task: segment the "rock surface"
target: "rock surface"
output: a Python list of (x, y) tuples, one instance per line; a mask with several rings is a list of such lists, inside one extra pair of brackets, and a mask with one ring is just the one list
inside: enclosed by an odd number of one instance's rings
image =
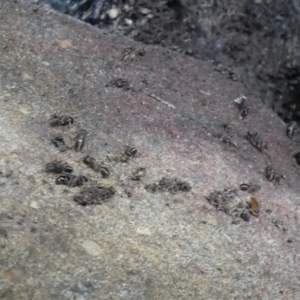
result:
[[(298, 37), (300, 33), (299, 4), (297, 0), (290, 1), (280, 0), (275, 2), (270, 0), (259, 1), (237, 0), (225, 1), (183, 0), (158, 0), (154, 1), (134, 0), (125, 0), (119, 1), (103, 0), (24, 0), (31, 3), (37, 3), (74, 17), (100, 28), (119, 34), (123, 34), (146, 44), (162, 45), (201, 59), (206, 59), (215, 63), (218, 70), (243, 83), (249, 91), (256, 91), (258, 97), (278, 114), (284, 122), (288, 123), (293, 120), (299, 123), (300, 119), (300, 104), (299, 100), (300, 90), (300, 46)], [(110, 17), (112, 11), (117, 13), (112, 14), (117, 18)]]
[[(0, 225), (0, 299), (279, 299), (300, 299), (299, 274), (299, 205), (300, 201), (299, 168), (292, 156), (298, 151), (299, 135), (292, 140), (286, 137), (284, 124), (257, 99), (248, 93), (249, 115), (240, 120), (238, 109), (233, 100), (245, 93), (243, 86), (214, 72), (209, 64), (154, 46), (143, 46), (124, 37), (106, 35), (88, 25), (62, 15), (14, 1), (3, 0), (0, 4), (0, 101), (1, 105), (0, 126), (1, 143), (0, 156), (0, 196), (1, 202)], [(54, 160), (64, 161), (73, 168), (75, 173), (89, 177), (89, 183), (115, 187), (115, 195), (100, 205), (79, 206), (73, 199), (82, 188), (55, 185), (55, 175), (45, 173), (45, 165)], [(228, 209), (218, 210), (206, 198), (214, 192), (238, 188), (242, 182), (254, 182), (262, 188), (253, 195), (239, 190), (230, 202), (248, 203), (253, 196), (261, 208), (246, 221), (241, 218), (235, 219)], [(51, 139), (59, 134), (70, 146), (81, 128), (88, 132), (86, 144), (82, 152), (69, 149), (62, 151), (52, 145)], [(166, 180), (161, 178), (177, 178), (191, 185), (191, 190), (171, 192), (167, 189), (148, 191), (145, 186)], [(108, 178), (103, 178), (81, 162), (84, 155), (91, 155), (106, 164), (112, 172)], [(266, 181), (264, 174), (265, 167), (271, 163), (287, 178), (279, 183)], [(73, 116), (74, 123), (66, 126), (50, 127), (48, 121), (52, 114)], [(248, 131), (255, 132), (267, 143), (267, 148), (260, 151), (245, 138)], [(125, 163), (116, 160), (128, 150), (127, 145), (139, 151)], [(130, 180), (138, 168), (146, 168), (145, 176), (136, 180)]]

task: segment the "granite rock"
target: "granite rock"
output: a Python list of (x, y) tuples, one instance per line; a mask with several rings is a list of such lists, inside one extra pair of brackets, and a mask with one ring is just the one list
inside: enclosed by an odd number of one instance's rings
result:
[[(293, 157), (297, 151), (299, 138), (290, 139), (285, 135), (286, 128), (278, 116), (262, 105), (260, 100), (248, 93), (249, 115), (242, 120), (233, 100), (245, 94), (245, 88), (239, 83), (230, 80), (215, 72), (210, 64), (156, 46), (145, 46), (121, 36), (108, 35), (88, 25), (52, 11), (26, 5), (22, 2), (3, 0), (0, 4), (0, 101), (1, 105), (0, 126), (1, 145), (0, 154), (0, 299), (7, 299), (203, 299), (300, 299), (299, 270), (299, 202), (299, 167)], [(55, 175), (45, 173), (45, 164), (55, 160), (63, 161), (72, 167), (74, 174), (89, 178), (83, 185), (98, 185), (113, 186), (117, 193), (102, 205), (80, 206), (73, 199), (83, 187), (71, 187), (55, 184)], [(231, 209), (255, 197), (260, 207), (259, 213), (246, 221), (218, 209), (207, 201), (207, 196), (215, 191), (225, 191)], [(150, 194), (144, 187), (163, 178), (176, 178), (189, 184), (191, 190), (172, 193), (162, 189)], [(81, 158), (89, 154), (112, 168), (109, 178), (103, 178), (83, 163)], [(264, 174), (265, 167), (271, 162), (286, 178), (277, 184), (266, 180)], [(259, 151), (244, 138), (248, 131), (256, 132), (269, 144), (267, 149)], [(72, 116), (74, 122), (66, 126), (50, 127), (48, 121), (53, 114)], [(261, 187), (254, 195), (239, 191), (229, 194), (243, 183), (254, 182)], [(82, 151), (74, 151), (74, 140), (81, 129), (87, 131), (87, 139)], [(62, 152), (50, 141), (58, 134), (63, 137), (68, 148)], [(124, 61), (124, 53), (129, 49), (144, 50), (144, 55)], [(129, 146), (137, 149), (136, 155), (124, 162), (119, 159)], [(145, 176), (138, 181), (130, 180), (136, 168), (146, 168)], [(124, 80), (129, 88), (108, 85), (117, 78)]]

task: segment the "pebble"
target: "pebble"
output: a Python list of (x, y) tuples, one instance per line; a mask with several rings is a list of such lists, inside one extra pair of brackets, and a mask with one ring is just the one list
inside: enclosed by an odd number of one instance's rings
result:
[(125, 18), (125, 21), (126, 25), (130, 26), (134, 23), (133, 22), (131, 19)]
[(139, 7), (139, 12), (142, 14), (146, 15), (150, 13), (152, 11), (150, 9), (141, 7), (140, 9)]
[(73, 45), (72, 41), (68, 39), (64, 40), (63, 40), (59, 42), (59, 44), (60, 48), (65, 49), (71, 48)]
[(85, 240), (82, 244), (82, 246), (89, 255), (93, 256), (97, 256), (101, 255), (103, 251), (102, 250), (100, 246), (95, 242), (91, 240)]
[(117, 8), (114, 8), (110, 9), (107, 13), (110, 18), (111, 19), (113, 20), (117, 18), (119, 14), (119, 9)]

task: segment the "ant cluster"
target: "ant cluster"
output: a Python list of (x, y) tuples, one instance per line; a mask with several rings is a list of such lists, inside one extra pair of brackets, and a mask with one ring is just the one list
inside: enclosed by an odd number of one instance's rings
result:
[(134, 60), (139, 56), (145, 56), (146, 52), (144, 48), (139, 49), (135, 49), (132, 47), (128, 47), (123, 50), (123, 54), (121, 60), (125, 62)]
[(158, 183), (156, 183), (150, 184), (145, 186), (145, 189), (150, 192), (163, 191), (167, 191), (173, 194), (174, 194), (180, 191), (186, 192), (191, 190), (191, 187), (189, 183), (178, 179), (176, 178), (170, 178), (162, 177), (164, 178), (160, 179)]
[[(218, 190), (211, 193), (206, 197), (207, 201), (218, 210), (222, 211), (236, 219), (237, 217), (245, 221), (249, 221), (251, 216), (259, 217), (260, 207), (259, 203), (255, 197), (249, 197), (250, 199), (246, 201), (242, 201), (238, 196), (238, 189), (225, 189), (223, 190)], [(248, 131), (244, 138), (256, 149), (267, 156), (272, 163), (272, 159), (268, 152), (268, 144), (256, 131)], [(286, 179), (286, 176), (280, 173), (280, 171), (271, 164), (269, 164), (265, 167), (264, 174), (264, 179), (276, 185), (280, 185), (281, 181)], [(248, 98), (244, 95), (233, 100), (233, 101), (239, 110), (240, 114), (240, 119), (243, 119), (248, 116), (249, 112)], [(242, 183), (239, 187), (239, 191), (248, 193), (252, 195), (262, 189), (259, 185), (251, 183)], [(292, 121), (286, 125), (286, 134), (288, 138), (293, 139), (295, 135), (299, 133), (300, 129), (297, 122)], [(297, 164), (300, 165), (300, 151), (293, 155), (294, 158)], [(223, 128), (226, 133), (230, 133), (230, 128), (228, 124), (223, 124)], [(230, 138), (221, 138), (221, 141), (226, 142), (230, 142)]]
[[(66, 145), (64, 138), (60, 135), (54, 137), (51, 141), (54, 146), (59, 149), (60, 152), (64, 152), (72, 148), (77, 152), (81, 151), (83, 149), (87, 135), (87, 131), (83, 129), (82, 129), (80, 130), (79, 130), (76, 137), (74, 146), (70, 147)], [(60, 116), (53, 114), (49, 120), (48, 121), (49, 125), (52, 127), (66, 126), (74, 123), (74, 121), (73, 117), (64, 115)]]
[[(64, 185), (69, 188), (80, 187), (80, 192), (74, 197), (74, 201), (81, 205), (101, 204), (105, 202), (117, 192), (113, 186), (105, 186), (92, 183), (85, 175), (73, 175), (73, 168), (67, 164), (59, 160), (55, 160), (46, 164), (46, 172), (57, 175), (55, 182), (56, 185)], [(150, 192), (161, 191), (167, 191), (174, 194), (180, 191), (190, 191), (191, 187), (189, 183), (180, 180), (176, 178), (163, 178), (158, 183), (154, 183), (149, 185), (145, 185), (145, 189)], [(73, 146), (67, 146), (62, 136), (57, 136), (51, 140), (52, 144), (62, 152), (72, 149), (76, 152), (82, 152), (86, 143), (88, 133), (85, 129), (81, 129), (77, 132)], [(110, 176), (112, 167), (102, 162), (97, 161), (97, 159), (89, 155), (85, 155), (82, 159), (82, 163), (92, 170), (96, 173), (100, 174), (102, 178), (107, 178)], [(119, 156), (113, 157), (113, 161), (116, 162), (126, 163), (137, 155), (138, 151), (137, 149), (127, 145)], [(66, 126), (74, 123), (74, 119), (70, 116), (59, 116), (55, 114), (50, 117), (49, 124), (52, 127)], [(129, 179), (136, 182), (142, 181), (142, 179), (146, 174), (146, 168), (142, 167), (138, 167), (130, 176)], [(125, 192), (130, 198), (132, 193), (125, 188)], [(110, 157), (107, 158), (111, 161)]]
[[(293, 139), (293, 138), (295, 134), (300, 132), (300, 129), (297, 123), (298, 122), (292, 121), (291, 122), (287, 124), (286, 130), (286, 134), (288, 138)], [(300, 151), (296, 153), (293, 156), (297, 164), (300, 165)]]
[[(297, 122), (296, 121), (292, 121), (288, 123), (286, 127), (286, 136), (290, 139), (292, 140), (294, 137), (294, 135), (300, 132), (300, 129)], [(298, 165), (300, 165), (300, 151), (294, 154), (293, 153), (293, 157)], [(298, 140), (297, 142), (299, 142)]]
[(237, 105), (237, 106), (239, 110), (240, 114), (240, 119), (243, 119), (247, 117), (249, 113), (249, 109), (247, 97), (244, 95), (240, 97), (239, 97), (232, 101)]
[(280, 174), (278, 170), (272, 165), (268, 165), (265, 169), (265, 176), (267, 180), (276, 184), (280, 184), (281, 180), (282, 179), (286, 179), (285, 175)]
[(267, 143), (259, 136), (257, 132), (251, 132), (249, 130), (245, 138), (249, 141), (250, 144), (258, 150), (262, 152), (265, 150), (267, 150)]
[(73, 168), (65, 163), (56, 160), (46, 164), (46, 171), (47, 173), (58, 174), (59, 176), (55, 179), (55, 183), (58, 185), (65, 185), (69, 187), (73, 187), (82, 186), (84, 182), (88, 181), (87, 177), (86, 177), (82, 175), (77, 176), (70, 173), (73, 173)]
[[(238, 189), (234, 188), (230, 189), (226, 188), (227, 189), (215, 191), (209, 194), (206, 198), (208, 202), (218, 210), (222, 211), (233, 218), (233, 223), (238, 223), (240, 218), (246, 222), (249, 221), (251, 216), (258, 217), (260, 212), (260, 205), (255, 197), (250, 197), (250, 200), (243, 202), (238, 199)], [(254, 193), (260, 190), (260, 186), (255, 184), (249, 183), (243, 183), (238, 187), (241, 191), (250, 193)]]
[(101, 177), (106, 178), (110, 176), (110, 172), (109, 168), (102, 163), (98, 163), (96, 159), (88, 155), (83, 158), (83, 163), (87, 165), (89, 167), (96, 172), (98, 172), (103, 176)]
[(130, 146), (126, 146), (126, 147), (123, 153), (120, 158), (120, 161), (123, 162), (127, 162), (130, 158), (134, 158), (137, 153), (137, 149), (129, 147)]
[[(80, 187), (84, 185), (89, 181), (87, 177), (83, 175), (73, 175), (73, 168), (67, 164), (59, 160), (55, 160), (46, 164), (46, 172), (58, 175), (58, 176), (55, 180), (55, 185), (67, 185), (69, 188)], [(80, 192), (80, 194), (74, 197), (74, 201), (81, 205), (96, 204), (101, 204), (107, 199), (111, 198), (115, 193), (115, 189), (113, 187), (97, 186), (84, 186)], [(67, 146), (62, 136), (58, 136), (51, 140), (52, 144), (61, 151), (65, 151), (69, 149), (74, 149), (75, 152), (81, 152), (86, 144), (87, 134), (88, 134), (86, 130), (82, 129), (77, 132), (74, 145), (71, 147)], [(102, 163), (98, 163), (96, 159), (90, 156), (85, 156), (82, 160), (85, 165), (86, 165), (96, 172), (101, 174), (102, 178), (106, 178), (110, 176), (110, 169)], [(48, 122), (51, 127), (67, 126), (74, 123), (74, 119), (70, 116), (60, 116), (53, 114)]]
[(239, 187), (241, 191), (244, 191), (252, 194), (253, 193), (254, 193), (260, 190), (262, 188), (259, 185), (250, 183), (241, 183)]
[(146, 169), (142, 167), (138, 167), (140, 168), (137, 168), (134, 172), (131, 177), (131, 180), (136, 181), (140, 181), (142, 177), (144, 177), (146, 174)]
[(294, 134), (298, 133), (300, 130), (297, 123), (298, 122), (292, 121), (289, 123), (288, 124), (286, 128), (286, 134), (291, 140), (294, 136)]
[(90, 187), (84, 187), (80, 192), (80, 194), (74, 197), (74, 201), (83, 206), (93, 204), (101, 204), (105, 202), (110, 198), (116, 193), (116, 190), (111, 186), (112, 187), (97, 186), (94, 186)]
[(55, 114), (53, 114), (49, 120), (49, 125), (53, 127), (63, 126), (67, 126), (68, 125), (73, 124), (74, 120), (71, 116), (59, 116)]
[[(270, 160), (271, 158), (267, 152), (268, 146), (266, 141), (256, 132), (248, 131), (244, 138), (255, 148), (259, 151), (266, 154)], [(278, 172), (273, 165), (268, 165), (265, 169), (265, 178), (269, 181), (278, 184), (280, 184), (281, 179), (285, 179), (285, 176)], [(248, 98), (244, 95), (243, 95), (232, 101), (236, 104), (240, 111), (240, 117), (243, 119), (248, 115), (249, 111)], [(292, 121), (287, 124), (286, 131), (286, 136), (293, 140), (294, 135), (300, 131), (300, 129), (296, 121)], [(300, 152), (297, 153), (292, 156), (300, 166)], [(256, 190), (252, 186), (248, 188), (247, 186), (243, 186), (240, 188), (251, 193), (252, 190)], [(223, 129), (227, 132), (228, 130), (228, 126), (229, 125), (225, 124)]]

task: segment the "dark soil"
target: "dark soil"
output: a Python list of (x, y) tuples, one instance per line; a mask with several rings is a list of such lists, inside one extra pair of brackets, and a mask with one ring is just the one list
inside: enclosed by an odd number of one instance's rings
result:
[[(300, 4), (298, 0), (285, 1), (281, 0), (230, 1), (208, 0), (158, 0), (154, 1), (132, 0), (115, 1), (103, 0), (27, 0), (33, 2), (43, 4), (97, 26), (127, 35), (146, 44), (158, 44), (196, 57), (200, 59), (211, 60), (217, 70), (236, 80), (243, 82), (249, 91), (249, 95), (254, 94), (261, 97), (263, 103), (274, 109), (285, 122), (293, 120), (300, 121), (300, 103), (298, 99), (300, 92), (300, 61), (299, 24)], [(113, 16), (111, 9), (115, 8), (119, 11)]]

